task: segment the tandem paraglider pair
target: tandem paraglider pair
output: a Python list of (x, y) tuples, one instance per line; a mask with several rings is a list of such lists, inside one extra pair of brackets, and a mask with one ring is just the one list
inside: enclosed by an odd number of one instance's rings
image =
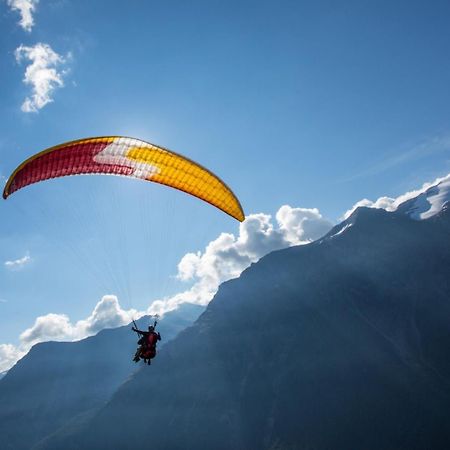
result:
[[(211, 204), (240, 222), (245, 219), (244, 212), (238, 199), (232, 191), (222, 180), (209, 170), (188, 158), (162, 147), (138, 139), (120, 136), (103, 136), (72, 141), (44, 150), (32, 156), (20, 164), (8, 179), (3, 191), (3, 198), (6, 199), (17, 191), (32, 184), (51, 179), (73, 175), (92, 174), (114, 175), (139, 179), (165, 185), (184, 192)], [(156, 354), (156, 344), (162, 338), (155, 330), (156, 323), (145, 331), (139, 330), (134, 322), (133, 330), (140, 335), (139, 346), (133, 360), (137, 362), (143, 359), (148, 365)]]
[(148, 328), (148, 331), (143, 331), (138, 329), (136, 324), (134, 320), (133, 321), (134, 327), (132, 327), (132, 330), (142, 337), (137, 341), (139, 346), (134, 356), (133, 361), (137, 363), (143, 358), (145, 364), (151, 365), (151, 361), (156, 355), (156, 343), (162, 339), (160, 333), (155, 331), (157, 320), (155, 320), (153, 326), (151, 324)]

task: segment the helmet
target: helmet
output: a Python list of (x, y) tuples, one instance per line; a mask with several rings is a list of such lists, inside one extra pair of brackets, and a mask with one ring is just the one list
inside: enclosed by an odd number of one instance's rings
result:
[(154, 326), (150, 325), (149, 327), (148, 325), (148, 331), (154, 331)]

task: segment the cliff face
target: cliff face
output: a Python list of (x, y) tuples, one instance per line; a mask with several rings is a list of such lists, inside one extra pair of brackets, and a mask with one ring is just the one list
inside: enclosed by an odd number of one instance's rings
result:
[[(29, 449), (40, 440), (70, 422), (78, 420), (79, 416), (89, 415), (104, 404), (121, 384), (138, 368), (132, 360), (136, 347), (137, 336), (131, 331), (129, 325), (121, 328), (104, 330), (96, 335), (77, 342), (48, 342), (35, 345), (25, 357), (14, 366), (0, 382), (0, 433), (1, 437), (0, 449)], [(167, 314), (160, 324), (159, 328), (164, 339), (162, 345), (172, 338), (196, 319), (203, 308), (192, 305), (185, 305), (181, 309)], [(148, 325), (149, 318), (143, 318), (138, 321), (140, 326), (144, 327)]]
[(151, 367), (139, 371), (120, 387), (110, 402), (80, 428), (72, 428), (41, 443), (41, 448), (136, 448), (143, 445), (160, 449), (212, 448), (217, 449), (399, 449), (447, 449), (450, 445), (450, 360), (447, 355), (450, 344), (450, 215), (448, 209), (424, 221), (416, 221), (404, 214), (361, 208), (322, 239), (311, 244), (272, 253), (250, 267), (238, 279), (225, 283), (197, 322), (168, 344)]

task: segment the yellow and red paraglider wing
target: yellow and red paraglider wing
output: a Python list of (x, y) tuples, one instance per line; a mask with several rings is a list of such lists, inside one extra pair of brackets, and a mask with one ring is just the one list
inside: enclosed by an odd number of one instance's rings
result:
[(241, 222), (245, 218), (242, 208), (237, 198), (224, 182), (211, 172), (198, 164), (180, 155), (158, 146), (133, 138), (111, 136), (85, 139), (66, 143), (46, 150), (28, 159), (17, 168), (8, 180), (3, 193), (5, 199), (10, 195), (23, 187), (48, 179), (72, 175), (89, 174), (106, 174), (132, 177), (163, 184), (178, 189), (195, 196), (215, 206)]

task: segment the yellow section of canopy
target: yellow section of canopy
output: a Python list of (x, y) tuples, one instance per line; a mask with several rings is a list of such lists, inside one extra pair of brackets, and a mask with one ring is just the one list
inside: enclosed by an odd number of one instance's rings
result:
[(245, 217), (239, 202), (231, 190), (216, 176), (206, 169), (194, 162), (182, 156), (167, 150), (154, 146), (150, 147), (132, 147), (126, 152), (126, 157), (137, 162), (154, 166), (159, 169), (157, 173), (152, 174), (146, 179), (169, 186), (188, 193), (201, 199), (217, 207), (238, 220), (243, 221)]

